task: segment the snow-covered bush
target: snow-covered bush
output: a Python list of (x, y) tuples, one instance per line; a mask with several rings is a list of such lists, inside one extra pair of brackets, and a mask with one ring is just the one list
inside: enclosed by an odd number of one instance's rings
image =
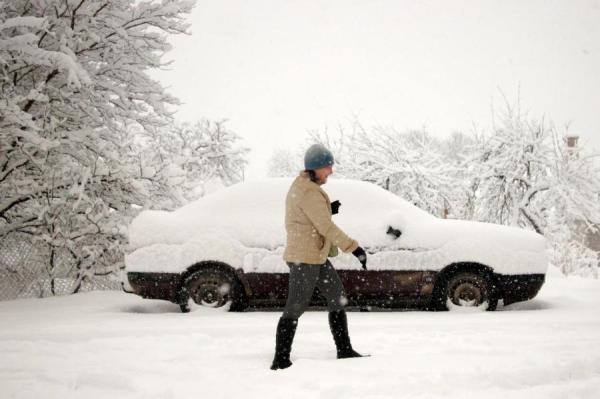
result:
[(592, 250), (588, 247), (577, 241), (567, 241), (566, 244), (563, 242), (553, 242), (552, 254), (553, 256), (551, 260), (553, 264), (558, 266), (562, 273), (566, 275), (577, 275), (582, 277), (599, 278), (599, 269), (598, 265), (600, 261), (598, 252)]

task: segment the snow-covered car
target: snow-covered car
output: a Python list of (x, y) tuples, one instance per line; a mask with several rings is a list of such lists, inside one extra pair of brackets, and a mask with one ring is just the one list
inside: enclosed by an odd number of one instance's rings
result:
[[(533, 298), (543, 285), (547, 268), (546, 241), (541, 235), (522, 229), (486, 223), (437, 218), (374, 184), (355, 180), (331, 179), (324, 188), (332, 200), (339, 200), (342, 205), (338, 214), (333, 216), (333, 221), (368, 251), (368, 270), (364, 271), (356, 258), (350, 254), (343, 254), (331, 259), (345, 287), (349, 305), (361, 306), (412, 307), (419, 306), (439, 310), (457, 306), (477, 306), (493, 310), (501, 299), (504, 305)], [(217, 307), (230, 303), (230, 310), (242, 310), (248, 307), (280, 306), (285, 303), (288, 285), (288, 268), (282, 258), (286, 237), (284, 225), (285, 197), (292, 180), (287, 177), (256, 182), (240, 183), (210, 194), (173, 212), (149, 210), (141, 212), (131, 223), (129, 233), (130, 251), (126, 256), (126, 284), (132, 292), (145, 298), (164, 299), (178, 304), (187, 312), (191, 303)], [(312, 305), (319, 305), (322, 300), (317, 291), (313, 298)]]

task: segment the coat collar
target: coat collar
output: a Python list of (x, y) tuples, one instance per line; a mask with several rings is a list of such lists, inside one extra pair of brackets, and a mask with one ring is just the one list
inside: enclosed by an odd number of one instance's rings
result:
[(302, 179), (304, 183), (310, 186), (313, 185), (319, 188), (320, 190), (321, 186), (319, 184), (311, 180), (310, 177), (309, 173), (306, 171), (301, 171), (298, 177)]
[(298, 180), (306, 187), (311, 190), (315, 190), (319, 191), (329, 202), (329, 197), (327, 193), (323, 190), (322, 186), (317, 183), (312, 181), (307, 171), (302, 171), (299, 175), (296, 180)]

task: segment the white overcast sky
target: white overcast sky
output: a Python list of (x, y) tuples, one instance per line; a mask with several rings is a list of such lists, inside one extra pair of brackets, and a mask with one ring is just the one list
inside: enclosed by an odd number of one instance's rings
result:
[(307, 129), (331, 127), (357, 116), (364, 125), (387, 125), (401, 130), (425, 127), (432, 134), (443, 136), (457, 130), (468, 132), (475, 126), (479, 129), (490, 129), (492, 106), (498, 108), (502, 102), (501, 91), (512, 101), (520, 94), (522, 108), (533, 116), (550, 118), (561, 131), (570, 122), (570, 132), (581, 135), (582, 144), (600, 148), (600, 0), (527, 1), (449, 0), (425, 1), (391, 0), (321, 0), (199, 0), (190, 18), (192, 35), (171, 39), (174, 49), (165, 58), (175, 62), (158, 77), (184, 103), (177, 115), (179, 120), (227, 119), (229, 128), (239, 134), (252, 150), (247, 180), (265, 176), (267, 161), (274, 148), (303, 145)]

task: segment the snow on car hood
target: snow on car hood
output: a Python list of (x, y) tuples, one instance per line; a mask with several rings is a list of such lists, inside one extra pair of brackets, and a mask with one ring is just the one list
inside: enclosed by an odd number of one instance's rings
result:
[[(323, 187), (330, 197), (341, 202), (340, 213), (333, 217), (334, 222), (362, 246), (375, 253), (369, 256), (369, 269), (438, 270), (454, 262), (479, 262), (493, 267), (496, 272), (507, 274), (544, 273), (546, 269), (545, 240), (541, 235), (518, 228), (477, 222), (439, 219), (374, 184), (355, 180), (332, 179)], [(277, 272), (287, 271), (282, 255), (286, 237), (284, 222), (285, 197), (292, 181), (289, 177), (255, 182), (241, 183), (210, 194), (175, 211), (144, 211), (130, 224), (129, 235), (131, 253), (126, 256), (127, 269), (131, 271), (181, 271), (200, 260), (219, 260), (246, 271)], [(351, 255), (341, 254), (334, 262), (337, 268), (346, 269), (360, 268), (359, 264)], [(403, 233), (398, 239), (386, 233), (390, 226)]]
[(467, 242), (478, 245), (494, 246), (509, 250), (522, 251), (545, 251), (546, 241), (544, 237), (534, 232), (514, 227), (481, 222), (434, 218), (418, 222), (405, 222), (402, 214), (396, 217), (400, 222), (394, 223), (396, 214), (390, 217), (390, 225), (403, 231), (403, 235), (392, 244), (387, 245), (392, 248), (423, 249), (435, 249), (456, 241)]

